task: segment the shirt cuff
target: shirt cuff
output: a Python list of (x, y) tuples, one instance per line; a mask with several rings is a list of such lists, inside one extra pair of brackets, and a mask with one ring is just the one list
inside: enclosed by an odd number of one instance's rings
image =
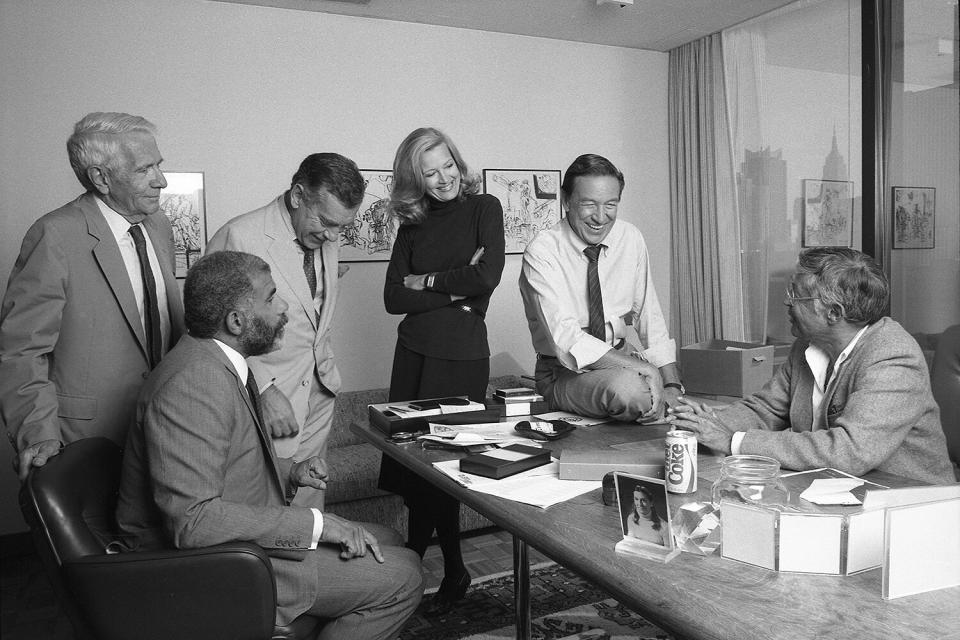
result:
[(582, 338), (575, 343), (569, 352), (575, 363), (578, 370), (582, 370), (598, 360), (611, 349), (610, 345), (588, 334), (584, 333)]
[(640, 352), (646, 361), (658, 368), (677, 362), (676, 353), (676, 344), (673, 339), (669, 339)]
[(741, 455), (740, 450), (741, 445), (742, 441), (746, 434), (746, 431), (737, 431), (732, 434), (731, 445), (731, 455)]
[(311, 540), (310, 549), (316, 549), (322, 534), (324, 522), (322, 512), (316, 508), (310, 508), (314, 519), (313, 530)]

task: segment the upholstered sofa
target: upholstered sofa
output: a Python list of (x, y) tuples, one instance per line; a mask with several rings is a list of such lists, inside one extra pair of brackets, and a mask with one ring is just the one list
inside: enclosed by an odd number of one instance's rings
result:
[[(368, 405), (388, 401), (388, 389), (379, 389), (342, 392), (337, 396), (334, 419), (330, 435), (327, 458), (330, 479), (326, 496), (326, 509), (349, 520), (375, 522), (391, 526), (405, 535), (407, 515), (402, 499), (398, 496), (378, 489), (377, 484), (382, 454), (374, 446), (364, 442), (350, 430), (351, 423), (368, 424)], [(466, 531), (492, 526), (491, 522), (467, 507), (461, 509), (461, 530)], [(516, 376), (491, 377), (488, 387), (488, 395), (497, 387), (533, 386)]]

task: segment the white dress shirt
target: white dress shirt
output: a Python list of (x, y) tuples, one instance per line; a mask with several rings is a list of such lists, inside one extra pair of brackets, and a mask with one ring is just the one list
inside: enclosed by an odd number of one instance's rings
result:
[[(132, 223), (112, 209), (98, 197), (96, 201), (117, 243), (132, 286), (138, 309), (146, 335), (146, 316), (144, 286), (139, 259), (133, 239), (129, 232)], [(149, 263), (155, 282), (161, 329), (162, 343), (161, 353), (166, 353), (170, 346), (171, 324), (165, 283), (155, 250), (146, 227), (139, 225), (145, 237)], [(164, 215), (161, 211), (152, 215)]]
[(565, 218), (552, 228), (540, 232), (524, 251), (520, 287), (535, 350), (541, 355), (556, 356), (568, 370), (582, 370), (602, 357), (612, 347), (628, 336), (627, 326), (632, 324), (640, 341), (642, 358), (658, 368), (676, 361), (676, 344), (669, 336), (650, 272), (647, 248), (641, 232), (633, 225), (617, 219), (604, 241), (598, 262), (598, 270), (603, 302), (606, 340), (599, 340), (588, 333), (589, 313), (587, 294), (587, 259), (583, 252), (587, 245), (573, 231)]
[[(249, 372), (249, 368), (243, 356), (233, 348), (214, 338), (213, 340), (221, 349), (234, 367), (240, 379), (246, 382)], [(311, 550), (317, 548), (319, 540), (323, 530), (323, 514), (319, 509), (313, 508), (309, 508), (313, 514), (314, 521), (310, 547)]]

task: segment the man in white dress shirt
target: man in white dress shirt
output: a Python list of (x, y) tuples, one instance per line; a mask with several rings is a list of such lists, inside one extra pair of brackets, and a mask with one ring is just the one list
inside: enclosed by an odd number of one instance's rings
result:
[[(650, 273), (647, 249), (639, 229), (616, 218), (624, 183), (623, 175), (608, 159), (588, 153), (577, 158), (566, 171), (562, 186), (563, 221), (537, 235), (524, 251), (520, 287), (527, 319), (538, 358), (535, 376), (537, 389), (554, 408), (592, 417), (609, 417), (628, 422), (654, 420), (662, 415), (665, 402), (672, 405), (683, 391), (677, 367), (675, 342), (669, 337)], [(640, 344), (636, 347), (626, 340), (631, 325)]]
[(37, 220), (25, 234), (0, 310), (0, 414), (17, 453), (14, 463), (22, 480), (32, 466), (41, 466), (66, 443), (85, 437), (105, 436), (122, 445), (132, 418), (137, 394), (150, 371), (184, 331), (182, 302), (174, 273), (174, 248), (170, 223), (159, 210), (160, 190), (166, 186), (153, 125), (142, 117), (121, 113), (90, 113), (77, 123), (67, 145), (71, 166), (87, 193)]

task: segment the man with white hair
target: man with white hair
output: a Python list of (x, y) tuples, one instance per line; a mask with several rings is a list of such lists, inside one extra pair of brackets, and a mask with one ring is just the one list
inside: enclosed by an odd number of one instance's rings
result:
[(159, 193), (167, 184), (160, 167), (162, 159), (155, 141), (156, 127), (142, 117), (121, 113), (91, 113), (78, 122), (66, 144), (71, 165), (86, 193), (37, 220), (25, 234), (0, 310), (0, 416), (17, 453), (14, 464), (23, 480), (32, 466), (41, 466), (67, 442), (93, 436), (105, 436), (123, 445), (131, 421), (137, 395), (148, 373), (177, 341), (183, 330), (183, 307), (174, 273), (174, 248), (170, 222), (159, 210)]

